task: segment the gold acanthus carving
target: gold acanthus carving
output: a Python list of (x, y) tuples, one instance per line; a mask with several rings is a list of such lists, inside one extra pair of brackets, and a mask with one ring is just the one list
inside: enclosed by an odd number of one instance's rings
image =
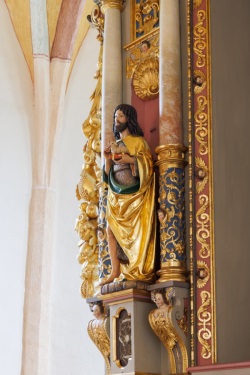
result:
[[(142, 50), (141, 45), (137, 46), (130, 51), (130, 56), (127, 60), (126, 72), (126, 76), (128, 79), (132, 78), (132, 84), (134, 88), (136, 94), (140, 99), (145, 100), (151, 100), (159, 96), (159, 38), (158, 34), (151, 39), (147, 39), (147, 43), (151, 46), (145, 51)], [(141, 44), (146, 43), (142, 39)]]
[(202, 0), (194, 0), (193, 5), (193, 9), (195, 10), (199, 8), (202, 3)]
[(140, 99), (145, 100), (151, 100), (156, 98), (159, 94), (159, 59), (150, 57), (146, 59), (145, 58), (144, 62), (138, 65), (134, 73), (132, 83), (136, 94)]
[(176, 318), (177, 322), (178, 325), (183, 332), (187, 335), (188, 331), (188, 310), (186, 306), (184, 309), (184, 311), (183, 315), (180, 319)]
[(93, 101), (90, 113), (88, 117), (84, 122), (82, 126), (82, 130), (87, 140), (83, 148), (83, 164), (79, 182), (76, 188), (76, 198), (81, 201), (80, 208), (80, 213), (76, 221), (75, 228), (80, 238), (78, 246), (79, 250), (78, 261), (82, 266), (81, 277), (83, 280), (81, 287), (81, 294), (83, 298), (93, 297), (94, 294), (98, 292), (98, 284), (99, 280), (98, 273), (98, 251), (97, 228), (97, 223), (99, 194), (97, 186), (101, 180), (101, 144), (100, 140), (101, 126), (101, 96), (102, 74), (102, 42), (103, 18), (98, 7), (95, 7), (89, 19), (93, 20), (93, 25), (99, 32), (97, 38), (101, 43), (97, 68), (95, 75), (97, 82), (96, 88), (90, 99)]
[(103, 319), (95, 319), (90, 321), (88, 325), (88, 332), (89, 336), (97, 347), (103, 356), (105, 361), (107, 372), (108, 375), (110, 374), (110, 339), (108, 335), (106, 327), (107, 325), (107, 321), (108, 317)]
[(196, 175), (199, 181), (197, 182), (196, 187), (196, 194), (200, 194), (204, 189), (208, 181), (208, 168), (204, 160), (200, 157), (196, 157), (195, 159), (196, 165)]
[(97, 37), (97, 40), (102, 43), (103, 41), (104, 23), (104, 16), (99, 6), (95, 6), (92, 11), (91, 15), (89, 15), (87, 16), (87, 20), (91, 23), (92, 27), (93, 27), (98, 30), (99, 33)]
[(144, 34), (144, 35), (151, 31), (154, 27), (159, 21), (159, 0), (148, 0), (146, 1), (141, 1), (135, 5), (135, 20), (138, 24), (138, 27), (136, 27), (136, 33), (140, 34)]
[(110, 8), (114, 8), (120, 10), (122, 13), (123, 9), (123, 4), (124, 4), (126, 0), (100, 0), (101, 8), (101, 10), (104, 14), (106, 10)]
[(197, 283), (197, 287), (200, 288), (204, 288), (209, 280), (210, 278), (210, 270), (208, 266), (204, 261), (200, 260), (198, 260), (197, 263), (197, 277), (198, 275)]
[(202, 346), (201, 354), (204, 359), (209, 359), (211, 356), (211, 346), (208, 341), (209, 340), (210, 340), (212, 335), (211, 332), (211, 314), (208, 310), (208, 306), (209, 308), (211, 304), (211, 297), (210, 293), (206, 291), (202, 291), (200, 295), (201, 297), (202, 303), (197, 313), (198, 319), (198, 327), (202, 327), (198, 330), (198, 339), (200, 343)]
[(194, 84), (195, 84), (194, 88), (194, 92), (195, 94), (199, 94), (206, 88), (207, 84), (206, 77), (204, 73), (200, 70), (194, 70)]
[(204, 52), (207, 46), (206, 41), (206, 27), (204, 26), (206, 18), (206, 13), (203, 9), (197, 12), (198, 23), (194, 26), (194, 44), (193, 48), (194, 52), (197, 56), (197, 60), (196, 64), (198, 68), (204, 67), (206, 63), (206, 55)]
[(196, 138), (199, 143), (199, 154), (202, 155), (206, 155), (208, 152), (208, 143), (207, 139), (208, 133), (208, 115), (206, 110), (207, 108), (207, 100), (205, 96), (199, 96), (197, 99), (198, 108), (194, 116), (195, 124), (195, 136)]
[(208, 242), (210, 238), (209, 224), (210, 220), (209, 215), (207, 212), (207, 210), (209, 206), (209, 200), (207, 195), (202, 195), (200, 196), (199, 197), (199, 201), (200, 207), (196, 214), (196, 219), (197, 227), (196, 238), (198, 242), (201, 246), (201, 248), (199, 251), (199, 255), (203, 258), (208, 258), (210, 255), (210, 246)]
[[(175, 316), (174, 306), (168, 306), (164, 311), (159, 313), (159, 309), (154, 310), (150, 312), (149, 317), (149, 322), (153, 330), (158, 337), (161, 341), (169, 354), (170, 366), (172, 374), (177, 373), (178, 369), (177, 359), (181, 356), (182, 360), (181, 366), (183, 370), (187, 368), (188, 364), (188, 359), (186, 347), (183, 341), (177, 331), (174, 324)], [(176, 352), (180, 352), (177, 355)]]

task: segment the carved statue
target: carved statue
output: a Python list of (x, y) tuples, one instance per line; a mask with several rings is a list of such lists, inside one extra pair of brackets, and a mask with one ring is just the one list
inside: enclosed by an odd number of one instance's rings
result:
[[(104, 151), (105, 163), (103, 174), (103, 178), (108, 187), (108, 197), (106, 217), (107, 219), (107, 236), (112, 268), (111, 273), (107, 279), (102, 281), (101, 285), (111, 282), (116, 278), (121, 279), (151, 281), (154, 275), (155, 241), (155, 216), (154, 211), (155, 189), (155, 179), (153, 169), (153, 159), (148, 145), (143, 137), (143, 132), (137, 121), (137, 113), (134, 107), (126, 104), (121, 104), (115, 108), (114, 115), (113, 131), (118, 149), (115, 148), (115, 153), (120, 156), (116, 158), (112, 156), (111, 149), (114, 149), (113, 145), (106, 147)], [(124, 151), (125, 146), (127, 151), (118, 153), (119, 149)]]
[(109, 332), (108, 319), (105, 313), (105, 310), (102, 302), (97, 302), (92, 305), (91, 309), (95, 318), (89, 322), (88, 327), (88, 334), (103, 356), (106, 364), (107, 374), (110, 374), (110, 339), (108, 333)]
[(188, 358), (186, 344), (186, 340), (185, 331), (186, 327), (187, 311), (184, 315), (179, 314), (183, 312), (183, 300), (175, 297), (175, 288), (170, 288), (164, 289), (164, 288), (152, 292), (151, 297), (156, 304), (157, 308), (149, 313), (149, 322), (153, 330), (167, 350), (169, 357), (170, 369), (172, 374), (184, 373), (188, 365)]

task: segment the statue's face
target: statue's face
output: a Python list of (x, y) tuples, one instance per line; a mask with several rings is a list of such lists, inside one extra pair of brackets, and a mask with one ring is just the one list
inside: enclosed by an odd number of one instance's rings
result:
[(98, 319), (102, 318), (102, 315), (104, 314), (101, 313), (100, 306), (96, 305), (93, 307), (93, 314), (96, 319)]
[(155, 302), (157, 306), (157, 308), (162, 308), (160, 307), (164, 306), (165, 303), (163, 297), (161, 293), (156, 293), (155, 298)]
[(121, 110), (117, 110), (115, 114), (115, 131), (122, 133), (125, 129), (126, 131), (127, 125), (127, 119), (126, 117)]

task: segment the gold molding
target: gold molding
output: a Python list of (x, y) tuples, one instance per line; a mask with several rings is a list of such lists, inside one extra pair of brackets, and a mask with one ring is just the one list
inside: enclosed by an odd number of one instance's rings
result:
[(125, 289), (127, 290), (123, 290), (106, 294), (98, 295), (98, 298), (106, 303), (110, 305), (120, 304), (122, 302), (133, 301), (137, 300), (135, 301), (151, 302), (150, 293), (150, 292), (146, 290), (132, 289)]
[[(206, 360), (207, 365), (216, 363), (216, 306), (215, 283), (214, 242), (214, 220), (213, 211), (214, 207), (213, 192), (213, 167), (212, 144), (212, 120), (211, 113), (212, 109), (211, 94), (211, 73), (210, 50), (210, 0), (188, 0), (189, 28), (189, 34), (192, 38), (193, 45), (190, 38), (188, 48), (190, 52), (188, 57), (189, 85), (189, 153), (190, 167), (189, 171), (190, 213), (190, 256), (191, 308), (191, 365), (195, 366), (195, 356), (198, 362)], [(197, 332), (194, 324), (195, 318), (195, 311), (197, 311), (198, 326)], [(194, 255), (193, 241), (196, 237), (196, 255)], [(193, 172), (195, 172), (196, 179), (193, 183)], [(191, 30), (191, 15), (192, 17), (193, 30)], [(194, 187), (196, 187), (195, 196), (193, 195)], [(194, 342), (198, 339), (197, 348)]]
[(120, 359), (118, 358), (117, 347), (117, 333), (118, 335), (117, 328), (117, 323), (119, 318), (122, 311), (126, 311), (129, 318), (131, 319), (131, 315), (127, 310), (125, 307), (119, 307), (116, 312), (114, 316), (112, 318), (112, 338), (113, 356), (113, 362), (115, 362), (117, 366), (117, 367), (121, 368), (123, 367), (120, 362)]
[(123, 48), (127, 51), (133, 50), (135, 48), (140, 46), (145, 39), (151, 42), (154, 38), (158, 37), (159, 39), (159, 32), (160, 30), (158, 26), (157, 28), (156, 28), (149, 32), (146, 36), (142, 36), (134, 40), (130, 43), (124, 46)]
[(174, 168), (184, 168), (188, 163), (185, 159), (185, 154), (188, 150), (188, 148), (187, 147), (180, 144), (167, 144), (169, 145), (164, 145), (158, 146), (155, 150), (155, 151), (158, 156), (158, 161), (156, 162), (156, 166), (159, 166), (160, 172), (161, 173), (165, 173), (167, 168), (173, 167)]
[(157, 276), (161, 277), (156, 281), (156, 283), (160, 283), (170, 281), (180, 281), (187, 282), (188, 278), (187, 270), (185, 262), (181, 262), (176, 260), (172, 260), (161, 264), (161, 269), (157, 271)]
[(124, 2), (125, 4), (125, 0), (100, 0), (101, 5), (101, 9), (102, 13), (105, 13), (107, 9), (113, 8), (116, 9), (120, 10), (120, 12), (122, 12), (124, 8), (123, 7)]

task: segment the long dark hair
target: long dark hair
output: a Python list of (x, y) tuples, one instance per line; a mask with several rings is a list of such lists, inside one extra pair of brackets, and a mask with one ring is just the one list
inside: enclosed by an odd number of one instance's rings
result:
[(144, 135), (143, 131), (138, 123), (137, 118), (137, 113), (136, 109), (132, 106), (128, 104), (120, 104), (115, 108), (113, 118), (113, 132), (116, 140), (120, 139), (120, 134), (114, 130), (115, 122), (115, 114), (117, 110), (119, 110), (123, 112), (123, 113), (126, 117), (128, 125), (128, 129), (132, 135), (139, 136), (144, 136)]

